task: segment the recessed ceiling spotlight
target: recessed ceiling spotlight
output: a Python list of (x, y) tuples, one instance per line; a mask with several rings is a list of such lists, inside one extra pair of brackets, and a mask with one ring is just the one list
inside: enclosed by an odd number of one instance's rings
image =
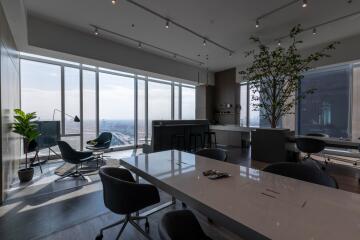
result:
[(114, 5), (116, 4), (116, 0), (112, 0), (111, 2), (113, 6)]
[(302, 6), (303, 8), (307, 7), (308, 3), (308, 1), (307, 0), (303, 0), (302, 2)]
[(281, 40), (278, 40), (278, 41), (277, 45), (280, 46), (281, 46)]
[(169, 27), (169, 20), (166, 20), (166, 23), (165, 28), (168, 29)]
[(142, 48), (142, 43), (140, 41), (138, 44), (138, 48)]
[(203, 41), (203, 46), (206, 46), (207, 43), (205, 38)]
[(259, 19), (258, 20), (257, 18), (255, 27), (258, 28), (259, 28), (260, 24)]
[(99, 34), (98, 28), (95, 28), (94, 31), (94, 35), (98, 36)]
[(315, 35), (317, 34), (317, 29), (315, 28), (313, 28), (312, 34)]

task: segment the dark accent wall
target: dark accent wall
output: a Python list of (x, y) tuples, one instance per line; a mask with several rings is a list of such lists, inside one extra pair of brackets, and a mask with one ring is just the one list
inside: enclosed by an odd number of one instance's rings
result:
[(0, 201), (3, 202), (5, 198), (5, 192), (10, 186), (17, 173), (20, 156), (20, 138), (11, 132), (11, 124), (13, 121), (13, 109), (19, 107), (20, 103), (20, 90), (19, 55), (12, 35), (10, 31), (9, 26), (4, 14), (3, 8), (0, 3), (0, 82), (1, 95), (0, 102), (1, 107), (0, 118), (0, 125), (1, 131), (0, 146), (1, 152), (0, 156), (1, 178), (0, 177), (1, 184)]
[(213, 115), (213, 99), (214, 99), (213, 95), (214, 87), (212, 86), (201, 85), (196, 87), (196, 119), (206, 119), (213, 123), (214, 118)]
[(215, 81), (214, 94), (213, 105), (214, 117), (216, 121), (220, 124), (236, 124), (238, 123), (240, 102), (240, 98), (239, 94), (240, 90), (240, 85), (236, 81), (236, 68), (230, 69), (215, 73)]

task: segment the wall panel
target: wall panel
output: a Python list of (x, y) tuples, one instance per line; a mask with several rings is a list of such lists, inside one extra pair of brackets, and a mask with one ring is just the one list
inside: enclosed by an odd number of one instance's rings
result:
[(11, 124), (13, 121), (13, 109), (19, 107), (20, 99), (19, 95), (20, 93), (19, 89), (20, 85), (19, 70), (19, 56), (13, 39), (1, 6), (0, 7), (0, 82), (1, 96), (0, 103), (1, 107), (0, 116), (1, 135), (0, 142), (1, 153), (0, 157), (1, 175), (1, 193), (0, 197), (1, 203), (5, 198), (5, 193), (16, 176), (20, 157), (20, 138), (11, 132)]

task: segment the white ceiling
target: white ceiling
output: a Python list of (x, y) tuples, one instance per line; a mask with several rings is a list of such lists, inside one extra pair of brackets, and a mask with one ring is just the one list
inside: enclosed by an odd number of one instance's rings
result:
[[(165, 29), (165, 21), (123, 0), (119, 0), (116, 6), (111, 5), (111, 0), (25, 0), (25, 7), (29, 13), (41, 16), (82, 31), (93, 31), (89, 24), (95, 24), (110, 30), (159, 47), (206, 63), (210, 70), (217, 71), (240, 65), (245, 62), (243, 52), (252, 48), (249, 38), (253, 34), (261, 37), (267, 42), (272, 42), (276, 39), (287, 34), (290, 28), (299, 22), (305, 28), (343, 16), (360, 10), (360, 0), (353, 0), (350, 5), (347, 0), (309, 0), (308, 8), (302, 8), (300, 2), (280, 11), (262, 20), (260, 29), (255, 28), (255, 19), (263, 14), (291, 1), (291, 0), (160, 0), (135, 0), (139, 3), (223, 45), (236, 51), (234, 56), (230, 57), (227, 52), (209, 43), (204, 47), (201, 39), (175, 26)], [(302, 34), (304, 41), (303, 47), (308, 47), (358, 34), (360, 33), (360, 15), (352, 17), (317, 29), (318, 34), (313, 36), (311, 31)], [(118, 37), (102, 33), (100, 37), (109, 38), (136, 47), (135, 43), (125, 42)], [(147, 51), (153, 51), (158, 54), (163, 54), (154, 50), (143, 49)], [(209, 61), (206, 60), (205, 54), (209, 54)]]

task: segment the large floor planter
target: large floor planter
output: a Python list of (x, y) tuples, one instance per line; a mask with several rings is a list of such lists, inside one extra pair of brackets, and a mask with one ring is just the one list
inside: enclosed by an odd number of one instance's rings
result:
[(32, 180), (34, 173), (34, 168), (25, 168), (27, 169), (22, 169), (18, 170), (18, 175), (20, 182), (27, 182), (31, 180)]
[(291, 133), (290, 129), (263, 128), (259, 128), (252, 131), (251, 136), (251, 151), (252, 159), (258, 161), (271, 163), (278, 162), (290, 161), (292, 157), (292, 153), (287, 149), (287, 145), (288, 139)]

